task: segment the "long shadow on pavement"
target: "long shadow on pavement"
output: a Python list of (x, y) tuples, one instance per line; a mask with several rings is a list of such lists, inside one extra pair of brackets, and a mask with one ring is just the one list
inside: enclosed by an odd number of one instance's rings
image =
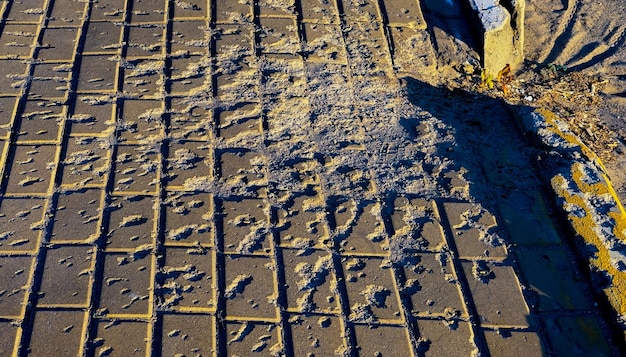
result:
[[(439, 147), (440, 155), (453, 160), (452, 169), (465, 172), (464, 176), (469, 182), (469, 195), (496, 217), (502, 230), (497, 232), (505, 237), (508, 254), (502, 264), (510, 264), (520, 278), (520, 286), (530, 307), (528, 322), (530, 331), (536, 329), (544, 337), (543, 354), (566, 355), (577, 352), (586, 355), (619, 355), (617, 349), (623, 349), (618, 336), (611, 336), (610, 321), (614, 320), (609, 309), (598, 308), (594, 302), (601, 298), (593, 294), (589, 277), (581, 268), (583, 261), (577, 264), (572, 251), (574, 238), (565, 221), (552, 213), (553, 197), (537, 168), (542, 153), (522, 133), (511, 113), (518, 109), (500, 100), (476, 93), (433, 86), (411, 77), (401, 79), (410, 102), (443, 122), (445, 126), (443, 135), (451, 135), (455, 138), (451, 146)], [(420, 118), (403, 118), (400, 124), (419, 141)], [(487, 344), (494, 350), (499, 347), (490, 336), (496, 327), (483, 328)], [(467, 284), (475, 299), (481, 296), (480, 287), (468, 278)], [(473, 301), (478, 313), (489, 308), (489, 302)]]

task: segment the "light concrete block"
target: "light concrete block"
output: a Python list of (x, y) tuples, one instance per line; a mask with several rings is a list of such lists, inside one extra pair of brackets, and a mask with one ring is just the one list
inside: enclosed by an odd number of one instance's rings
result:
[(525, 0), (507, 0), (503, 1), (491, 0), (469, 0), (470, 7), (474, 13), (473, 16), (477, 25), (481, 42), (481, 47), (482, 64), (486, 71), (494, 76), (508, 64), (514, 69), (520, 66), (524, 58), (523, 52), (524, 34), (524, 22)]

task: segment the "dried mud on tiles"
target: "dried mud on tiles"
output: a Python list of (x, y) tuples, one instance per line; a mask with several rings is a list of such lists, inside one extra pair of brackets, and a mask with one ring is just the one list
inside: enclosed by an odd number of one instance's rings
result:
[[(517, 244), (506, 230), (515, 223), (500, 217), (497, 206), (512, 207), (486, 193), (493, 178), (485, 178), (475, 152), (450, 157), (462, 135), (453, 114), (419, 106), (399, 79), (407, 73), (430, 74), (438, 63), (418, 1), (280, 1), (124, 1), (26, 0), (1, 2), (0, 117), (1, 174), (0, 231), (0, 355), (66, 356), (195, 355), (347, 355), (381, 356), (509, 354), (523, 350), (531, 356), (559, 349), (562, 341), (576, 340), (595, 351), (610, 351), (599, 316), (581, 293), (581, 303), (552, 308), (550, 300), (537, 306), (535, 289), (528, 281), (544, 271), (521, 274), (509, 247)], [(558, 249), (560, 242), (539, 196), (527, 207), (554, 236), (555, 258), (569, 264)], [(595, 335), (578, 336), (577, 323), (592, 324)], [(576, 279), (545, 268), (567, 283)], [(518, 254), (542, 248), (533, 242)]]

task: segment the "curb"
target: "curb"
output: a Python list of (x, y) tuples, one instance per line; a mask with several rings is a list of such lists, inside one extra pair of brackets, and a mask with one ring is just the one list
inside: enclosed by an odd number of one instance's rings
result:
[(534, 136), (541, 146), (547, 150), (547, 156), (542, 158), (544, 168), (543, 172), (550, 181), (553, 190), (557, 196), (557, 202), (567, 216), (576, 235), (584, 241), (584, 247), (581, 252), (589, 262), (592, 275), (594, 289), (605, 294), (611, 306), (618, 315), (618, 322), (622, 328), (622, 333), (626, 338), (626, 212), (611, 183), (605, 167), (597, 155), (590, 149), (570, 130), (568, 125), (547, 109), (536, 109), (527, 107), (519, 110), (516, 114), (524, 130)]

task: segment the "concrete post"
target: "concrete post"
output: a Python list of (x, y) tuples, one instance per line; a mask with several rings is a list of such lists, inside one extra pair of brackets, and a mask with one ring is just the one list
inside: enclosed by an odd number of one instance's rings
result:
[(473, 17), (478, 28), (482, 49), (482, 64), (486, 71), (494, 76), (508, 64), (514, 69), (518, 68), (523, 62), (525, 0), (468, 0), (473, 13)]

